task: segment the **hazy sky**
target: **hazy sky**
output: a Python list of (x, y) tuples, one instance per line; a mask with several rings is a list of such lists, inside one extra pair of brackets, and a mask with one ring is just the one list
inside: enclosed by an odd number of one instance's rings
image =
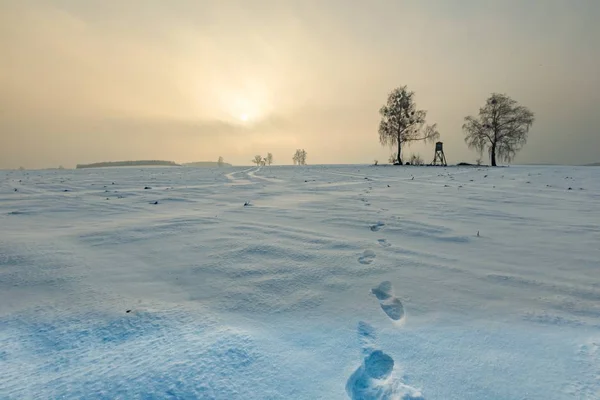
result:
[[(392, 88), (405, 84), (415, 91), (418, 107), (428, 110), (428, 122), (437, 122), (449, 161), (474, 160), (478, 155), (465, 146), (461, 127), (464, 116), (476, 113), (491, 92), (506, 93), (537, 113), (528, 143), (515, 162), (582, 163), (600, 161), (600, 0), (525, 0), (517, 1), (453, 0), (426, 1), (378, 0), (210, 0), (0, 0), (0, 168), (34, 168), (123, 159), (165, 159), (179, 162), (215, 160), (220, 156), (235, 164), (249, 164), (255, 154), (274, 153), (275, 163), (290, 164), (295, 148), (306, 148), (309, 163), (368, 163), (387, 160), (391, 151), (378, 143), (378, 110)], [(433, 156), (433, 145), (417, 145), (404, 151), (420, 153), (428, 162)]]

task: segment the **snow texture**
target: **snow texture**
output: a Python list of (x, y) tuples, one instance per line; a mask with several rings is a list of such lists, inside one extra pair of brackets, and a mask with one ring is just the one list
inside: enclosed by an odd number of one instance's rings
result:
[(471, 167), (273, 166), (248, 168), (114, 168), (67, 171), (0, 171), (0, 399), (354, 399), (469, 399), (600, 399), (600, 180), (597, 167), (515, 166), (495, 169)]

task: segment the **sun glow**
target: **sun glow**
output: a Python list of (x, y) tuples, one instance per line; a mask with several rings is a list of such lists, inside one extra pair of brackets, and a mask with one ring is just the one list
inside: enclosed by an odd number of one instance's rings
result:
[(254, 125), (270, 115), (273, 111), (270, 99), (270, 94), (266, 88), (256, 86), (240, 85), (240, 87), (219, 90), (216, 99), (216, 106), (220, 108), (221, 114), (230, 122), (235, 124)]

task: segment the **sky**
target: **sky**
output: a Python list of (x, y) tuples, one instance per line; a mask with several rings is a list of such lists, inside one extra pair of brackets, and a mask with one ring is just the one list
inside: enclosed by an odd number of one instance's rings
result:
[[(0, 5), (0, 168), (44, 168), (104, 161), (157, 159), (187, 162), (223, 159), (236, 165), (249, 165), (256, 154), (273, 153), (275, 164), (291, 164), (296, 148), (306, 149), (308, 164), (385, 163), (393, 150), (380, 145), (378, 136), (379, 110), (392, 88), (405, 85), (416, 93), (417, 106), (428, 111), (427, 123), (437, 123), (449, 162), (474, 161), (479, 155), (465, 146), (462, 128), (464, 116), (475, 115), (492, 92), (505, 93), (534, 112), (536, 117), (526, 145), (513, 163), (553, 163), (580, 164), (600, 161), (600, 46), (600, 0), (438, 0), (213, 0), (53, 0), (1, 0)], [(426, 162), (433, 158), (433, 144), (417, 144), (405, 149), (404, 154), (418, 153)]]

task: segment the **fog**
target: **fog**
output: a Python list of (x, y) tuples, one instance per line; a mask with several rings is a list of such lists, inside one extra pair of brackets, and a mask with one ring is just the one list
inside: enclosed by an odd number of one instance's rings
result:
[[(405, 84), (416, 93), (418, 107), (428, 110), (428, 123), (437, 122), (449, 162), (472, 161), (479, 155), (465, 146), (461, 128), (464, 117), (476, 113), (492, 92), (505, 93), (534, 111), (537, 117), (526, 146), (514, 162), (579, 164), (600, 161), (599, 69), (600, 2), (594, 0), (554, 1), (380, 1), (373, 2), (264, 0), (178, 1), (141, 0), (117, 1), (6, 1), (0, 2), (0, 168), (41, 168), (111, 160), (162, 159), (180, 162), (215, 160), (222, 155), (227, 163), (248, 165), (255, 154), (273, 153), (276, 164), (290, 164), (296, 147), (308, 150), (308, 164), (385, 162), (393, 151), (378, 144), (378, 110), (392, 88)], [(419, 144), (405, 150), (404, 154), (418, 153), (428, 162), (433, 156), (433, 145)]]

